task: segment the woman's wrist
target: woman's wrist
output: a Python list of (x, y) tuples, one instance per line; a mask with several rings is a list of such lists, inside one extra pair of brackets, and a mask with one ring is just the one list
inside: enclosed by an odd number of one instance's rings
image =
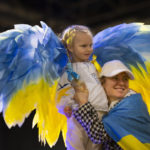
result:
[(80, 107), (88, 102), (87, 100), (83, 100), (79, 102), (79, 105)]

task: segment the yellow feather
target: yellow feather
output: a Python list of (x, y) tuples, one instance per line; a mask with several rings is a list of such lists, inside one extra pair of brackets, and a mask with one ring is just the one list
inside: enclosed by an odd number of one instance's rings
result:
[(142, 66), (138, 65), (141, 71), (141, 72), (135, 68), (131, 66), (133, 74), (134, 74), (135, 78), (135, 80), (131, 80), (129, 83), (129, 87), (139, 93), (141, 93), (142, 96), (145, 103), (146, 103), (149, 113), (150, 113), (150, 62), (145, 62), (146, 68), (147, 68), (147, 72), (144, 70)]
[[(36, 109), (36, 113), (33, 120), (33, 127), (37, 124), (39, 135), (39, 141), (41, 141), (45, 144), (47, 142), (51, 148), (56, 143), (59, 137), (61, 130), (65, 141), (66, 137), (67, 127), (67, 120), (65, 116), (59, 113), (56, 107), (56, 90), (58, 82), (59, 81), (55, 81), (54, 85), (51, 87), (42, 79), (36, 84), (32, 84), (28, 85), (23, 89), (18, 91), (13, 97), (7, 106), (6, 110), (5, 111), (4, 118), (8, 126), (11, 127), (17, 124), (21, 126), (24, 121), (25, 118), (35, 109)], [(67, 89), (58, 94), (58, 101), (60, 101), (61, 96), (64, 96), (68, 89)]]

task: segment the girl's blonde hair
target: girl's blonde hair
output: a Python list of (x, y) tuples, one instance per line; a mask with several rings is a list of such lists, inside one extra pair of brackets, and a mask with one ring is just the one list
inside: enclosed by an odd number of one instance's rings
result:
[(71, 45), (72, 47), (73, 41), (77, 33), (80, 32), (87, 33), (91, 35), (92, 36), (93, 36), (91, 31), (87, 26), (79, 25), (73, 25), (68, 27), (62, 32), (61, 39), (66, 48), (69, 46), (67, 45)]

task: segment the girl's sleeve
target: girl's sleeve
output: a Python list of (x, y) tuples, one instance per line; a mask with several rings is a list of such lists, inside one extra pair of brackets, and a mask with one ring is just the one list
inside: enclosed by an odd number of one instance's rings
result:
[(87, 133), (92, 142), (96, 144), (104, 143), (104, 142), (108, 137), (108, 135), (104, 129), (103, 123), (99, 120), (98, 115), (96, 111), (92, 105), (91, 106), (90, 102), (87, 102), (87, 103), (81, 106), (80, 108), (75, 111), (73, 111), (73, 115), (78, 122), (80, 123)]

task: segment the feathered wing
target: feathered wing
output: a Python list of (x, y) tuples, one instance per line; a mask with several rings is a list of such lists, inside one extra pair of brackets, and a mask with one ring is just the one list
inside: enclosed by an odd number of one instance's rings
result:
[(58, 38), (50, 28), (43, 22), (41, 22), (42, 27), (36, 26), (24, 25), (26, 24), (15, 25), (15, 28), (7, 31), (0, 34), (0, 108), (3, 113), (4, 118), (7, 125), (11, 127), (17, 124), (20, 126), (22, 125), (26, 117), (36, 108), (36, 113), (33, 122), (33, 126), (37, 124), (39, 131), (39, 140), (45, 142), (47, 141), (50, 146), (54, 145), (58, 138), (61, 130), (63, 131), (63, 135), (65, 135), (67, 127), (66, 126), (66, 118), (62, 115), (58, 113), (56, 107), (55, 103), (56, 89), (58, 82), (60, 76), (61, 76), (68, 61), (68, 59), (65, 48)]
[(105, 62), (116, 59), (120, 60), (131, 69), (135, 76), (135, 80), (130, 82), (129, 86), (134, 90), (142, 94), (143, 98), (146, 103), (148, 107), (149, 113), (150, 111), (150, 84), (149, 86), (150, 78), (150, 29), (150, 25), (145, 25), (142, 23), (132, 23), (128, 24), (122, 24), (112, 27), (106, 29), (102, 31), (95, 35), (93, 45), (94, 50), (93, 54), (97, 56), (97, 61), (102, 67)]

